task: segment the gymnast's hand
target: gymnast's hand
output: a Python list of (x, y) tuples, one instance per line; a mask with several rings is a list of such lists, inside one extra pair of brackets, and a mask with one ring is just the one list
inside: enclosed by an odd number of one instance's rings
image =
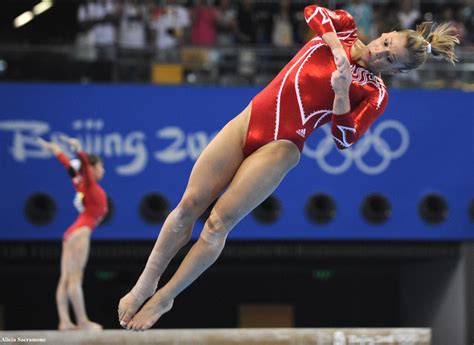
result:
[(342, 46), (341, 46), (332, 50), (332, 52), (337, 69), (340, 73), (344, 74), (350, 71), (350, 66), (349, 61), (345, 52), (345, 51)]
[(350, 84), (351, 86), (352, 78), (352, 74), (350, 70), (350, 69), (346, 71), (345, 70), (342, 74), (339, 70), (337, 70), (332, 73), (331, 82), (332, 87), (336, 95), (348, 95)]
[(69, 137), (65, 135), (61, 135), (59, 138), (63, 141), (70, 145), (76, 152), (78, 152), (82, 151), (82, 147), (80, 142), (78, 139)]

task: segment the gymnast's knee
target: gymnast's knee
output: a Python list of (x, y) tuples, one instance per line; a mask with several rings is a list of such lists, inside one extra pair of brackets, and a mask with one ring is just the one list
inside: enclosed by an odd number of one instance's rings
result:
[(62, 287), (67, 286), (68, 280), (68, 275), (64, 273), (62, 273), (59, 280), (58, 285)]
[(203, 208), (205, 209), (205, 206), (203, 205), (204, 201), (202, 197), (200, 197), (198, 193), (190, 192), (185, 193), (185, 194), (176, 208), (176, 212), (175, 216), (176, 220), (183, 222), (191, 222), (196, 220), (200, 215), (200, 213)]
[(178, 205), (172, 212), (169, 216), (171, 221), (171, 225), (167, 230), (174, 233), (181, 233), (187, 237), (190, 237), (193, 225), (200, 213), (197, 211), (198, 203), (197, 199), (192, 196), (185, 196)]
[(67, 283), (67, 287), (68, 289), (72, 289), (78, 286), (81, 286), (82, 284), (83, 278), (83, 274), (82, 272), (78, 272), (76, 273), (70, 274), (68, 277)]
[(201, 233), (200, 238), (206, 243), (212, 246), (223, 246), (226, 240), (228, 234), (231, 228), (229, 224), (231, 224), (230, 219), (232, 217), (223, 216), (219, 215), (214, 209), (207, 220), (203, 230)]

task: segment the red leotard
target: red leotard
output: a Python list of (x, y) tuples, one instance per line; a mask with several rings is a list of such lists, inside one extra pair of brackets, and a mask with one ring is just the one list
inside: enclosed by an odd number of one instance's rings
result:
[[(74, 187), (78, 193), (83, 193), (84, 197), (83, 200), (84, 211), (81, 212), (76, 220), (65, 232), (63, 238), (65, 240), (76, 230), (86, 225), (91, 231), (99, 224), (107, 212), (107, 201), (106, 194), (99, 184), (96, 181), (93, 175), (91, 166), (89, 163), (86, 153), (80, 151), (78, 155), (81, 165), (80, 172), (71, 178), (74, 186)], [(57, 159), (68, 169), (71, 169), (70, 162), (67, 156), (62, 152), (57, 155)]]
[[(351, 58), (350, 49), (357, 39), (357, 29), (351, 15), (343, 10), (332, 11), (315, 5), (305, 7), (305, 17), (308, 24), (316, 34), (263, 90), (253, 98), (250, 121), (244, 151), (246, 157), (263, 145), (274, 140), (286, 139), (294, 143), (301, 151), (308, 136), (318, 127), (332, 120), (332, 136), (339, 150), (350, 146), (362, 136), (378, 116), (383, 113), (388, 100), (386, 87), (381, 79), (366, 69), (356, 64)], [(347, 54), (351, 67), (353, 78), (349, 93), (351, 111), (347, 114), (337, 115), (332, 114), (334, 94), (331, 84), (331, 75), (336, 69), (333, 56), (329, 47), (322, 39), (322, 34), (335, 31)]]

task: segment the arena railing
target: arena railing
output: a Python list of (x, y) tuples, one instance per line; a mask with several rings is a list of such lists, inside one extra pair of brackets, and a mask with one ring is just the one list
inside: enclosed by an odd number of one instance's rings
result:
[[(164, 82), (198, 84), (239, 85), (264, 85), (270, 81), (297, 51), (299, 47), (245, 46), (229, 46), (209, 47), (187, 46), (167, 51), (157, 51), (151, 48), (130, 50), (113, 47), (102, 47), (70, 45), (0, 45), (0, 81), (58, 81), (81, 82)], [(418, 70), (396, 76), (387, 76), (383, 78), (390, 87), (424, 87), (435, 88), (442, 87), (466, 89), (474, 89), (474, 47), (460, 47), (458, 51), (459, 61), (455, 66), (432, 59)], [(176, 66), (170, 79), (157, 77), (153, 72), (170, 73), (163, 66)]]

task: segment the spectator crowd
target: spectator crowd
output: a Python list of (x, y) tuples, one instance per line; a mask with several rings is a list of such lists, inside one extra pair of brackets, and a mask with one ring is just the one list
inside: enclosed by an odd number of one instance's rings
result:
[[(287, 47), (304, 43), (312, 34), (304, 21), (303, 14), (304, 7), (312, 2), (283, 0), (266, 1), (246, 0), (235, 1), (229, 0), (196, 0), (188, 1), (166, 0), (85, 0), (78, 6), (77, 17), (79, 29), (76, 40), (80, 54), (94, 58), (112, 59), (118, 49), (132, 54), (151, 49), (158, 59), (171, 59), (176, 58), (177, 47), (183, 44), (197, 46), (265, 45), (280, 47)], [(383, 32), (399, 29), (413, 28), (423, 20), (448, 21), (454, 23), (458, 30), (462, 45), (468, 45), (473, 42), (474, 6), (472, 1), (439, 4), (420, 1), (405, 0), (399, 1), (375, 2), (360, 0), (349, 0), (345, 2), (336, 2), (338, 8), (343, 8), (352, 14), (357, 24), (360, 38), (364, 41), (369, 41)], [(328, 6), (327, 1), (316, 1), (323, 6)], [(86, 45), (89, 49), (83, 49)]]

